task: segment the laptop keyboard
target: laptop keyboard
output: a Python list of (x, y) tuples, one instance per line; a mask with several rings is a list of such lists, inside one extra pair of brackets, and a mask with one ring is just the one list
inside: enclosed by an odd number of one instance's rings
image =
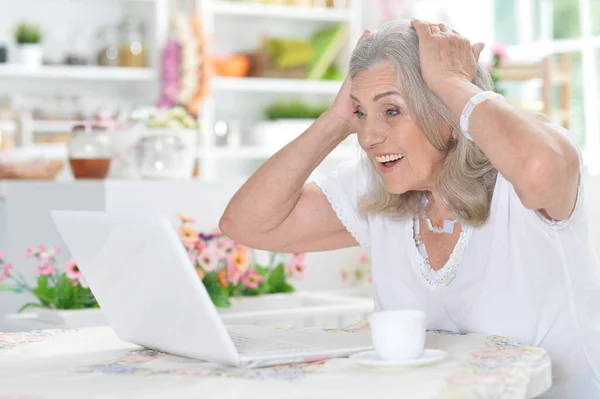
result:
[(236, 348), (240, 354), (265, 355), (272, 354), (306, 352), (320, 349), (314, 346), (298, 344), (297, 343), (280, 341), (259, 338), (233, 332), (230, 333), (231, 338)]

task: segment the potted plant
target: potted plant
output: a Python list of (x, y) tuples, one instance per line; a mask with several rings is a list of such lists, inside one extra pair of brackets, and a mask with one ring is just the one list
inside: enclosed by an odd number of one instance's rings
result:
[(296, 100), (290, 101), (277, 101), (273, 103), (264, 110), (265, 119), (259, 122), (253, 126), (251, 134), (252, 145), (271, 148), (273, 150), (278, 150), (294, 139), (303, 132), (327, 109), (328, 105), (315, 105)]
[(269, 294), (287, 294), (296, 291), (289, 281), (305, 277), (306, 271), (305, 254), (292, 254), (268, 253), (269, 262), (262, 264), (257, 260), (256, 253), (250, 249), (239, 245), (217, 230), (207, 233), (200, 232), (193, 226), (194, 220), (186, 216), (180, 214), (179, 218), (181, 223), (178, 231), (184, 247), (197, 274), (204, 284), (215, 306), (221, 310), (228, 309), (235, 311), (243, 311), (248, 309), (245, 298), (258, 297)]
[(42, 63), (43, 55), (41, 45), (42, 36), (41, 31), (38, 25), (23, 22), (18, 24), (15, 30), (15, 40), (18, 46), (19, 58), (19, 63), (27, 67), (39, 67)]
[(38, 302), (29, 302), (23, 305), (18, 311), (19, 313), (29, 308), (36, 308), (37, 318), (49, 322), (65, 324), (69, 322), (74, 322), (79, 325), (97, 325), (105, 323), (97, 302), (73, 259), (69, 259), (64, 265), (59, 266), (56, 257), (62, 249), (55, 247), (46, 248), (43, 244), (26, 250), (26, 256), (36, 261), (34, 272), (36, 276), (36, 284), (31, 286), (23, 276), (15, 271), (12, 264), (4, 264), (3, 253), (0, 253), (0, 282), (3, 291), (11, 291), (17, 293), (27, 293), (32, 294)]

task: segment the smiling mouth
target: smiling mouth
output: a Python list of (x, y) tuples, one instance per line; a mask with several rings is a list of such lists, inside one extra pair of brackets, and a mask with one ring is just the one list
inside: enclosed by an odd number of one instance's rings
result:
[(376, 156), (375, 159), (378, 163), (387, 168), (391, 168), (395, 166), (404, 158), (404, 154), (388, 154), (390, 155), (380, 156)]

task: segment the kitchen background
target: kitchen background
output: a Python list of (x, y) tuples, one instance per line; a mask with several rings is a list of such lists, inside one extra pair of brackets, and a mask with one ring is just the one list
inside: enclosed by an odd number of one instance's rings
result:
[[(174, 217), (179, 211), (193, 215), (207, 229), (215, 224), (230, 195), (262, 162), (302, 131), (323, 111), (335, 96), (344, 76), (350, 51), (365, 28), (375, 29), (387, 20), (416, 16), (449, 24), (472, 40), (487, 43), (481, 62), (489, 65), (499, 90), (514, 104), (533, 112), (542, 112), (574, 132), (584, 152), (586, 168), (591, 180), (600, 169), (600, 0), (210, 0), (0, 0), (0, 178), (6, 179), (0, 183), (0, 249), (31, 282), (34, 278), (23, 249), (42, 243), (62, 246), (47, 213), (51, 209), (144, 210), (167, 213)], [(311, 273), (299, 286), (308, 290), (342, 285), (340, 275), (360, 256), (356, 249), (309, 255)], [(353, 137), (334, 151), (314, 173), (321, 174), (360, 154)], [(23, 296), (1, 293), (0, 314), (14, 312), (23, 302)]]

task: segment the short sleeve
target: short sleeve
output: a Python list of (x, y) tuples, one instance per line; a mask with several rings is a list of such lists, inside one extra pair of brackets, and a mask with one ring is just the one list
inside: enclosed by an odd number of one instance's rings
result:
[[(583, 196), (583, 185), (584, 167), (582, 153), (571, 132), (561, 126), (553, 124), (550, 124), (551, 127), (567, 137), (573, 143), (577, 150), (579, 159), (579, 164), (578, 184), (575, 204), (571, 213), (567, 219), (556, 221), (549, 220), (548, 218), (538, 211), (534, 210), (527, 210), (530, 215), (534, 218), (536, 222), (541, 222), (544, 226), (556, 229), (560, 229), (568, 226), (581, 207), (581, 204)], [(511, 184), (511, 194), (514, 200), (521, 202)]]
[(313, 181), (321, 190), (324, 194), (341, 222), (362, 248), (369, 247), (370, 244), (368, 216), (362, 215), (359, 209), (359, 199), (367, 192), (369, 185), (369, 175), (367, 166), (363, 160), (345, 162), (337, 167), (334, 171), (324, 176)]

